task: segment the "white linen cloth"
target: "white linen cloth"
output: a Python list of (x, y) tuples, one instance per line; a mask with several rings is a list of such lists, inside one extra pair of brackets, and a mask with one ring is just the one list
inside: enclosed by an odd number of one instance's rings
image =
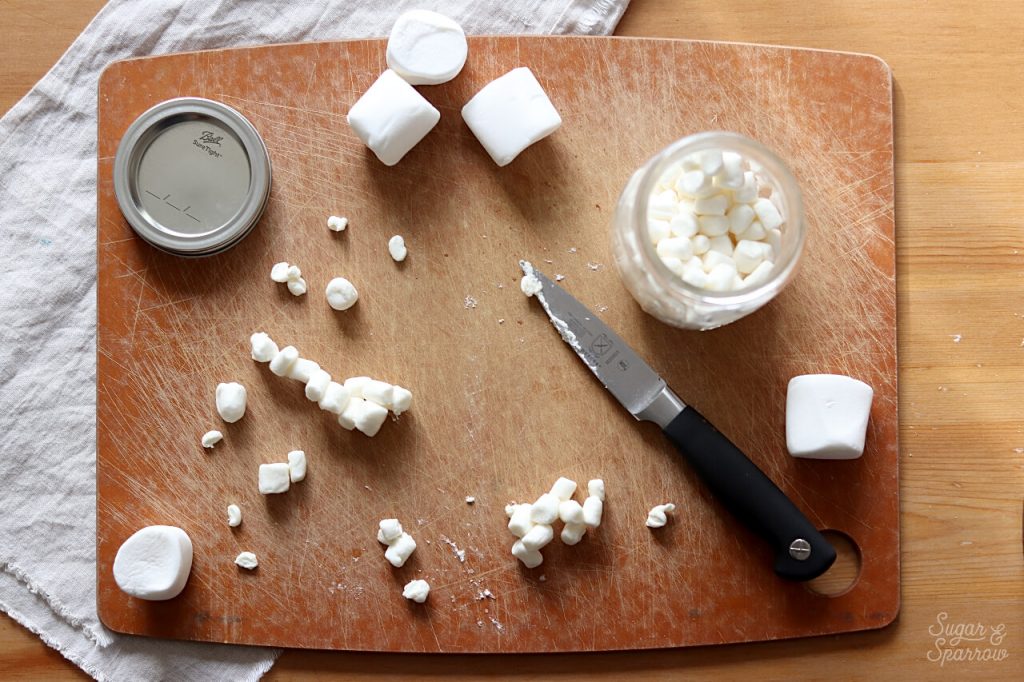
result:
[(470, 34), (497, 33), (611, 34), (629, 0), (357, 0), (320, 2), (213, 0), (176, 1), (114, 0), (107, 4), (48, 74), (0, 121), (0, 243), (7, 263), (0, 273), (0, 480), (0, 608), (98, 680), (255, 680), (268, 670), (281, 651), (264, 648), (167, 641), (119, 635), (104, 628), (97, 618), (95, 599), (95, 251), (96, 87), (101, 70), (111, 61), (138, 56), (243, 45), (385, 36), (398, 13), (416, 7), (436, 9), (458, 20)]

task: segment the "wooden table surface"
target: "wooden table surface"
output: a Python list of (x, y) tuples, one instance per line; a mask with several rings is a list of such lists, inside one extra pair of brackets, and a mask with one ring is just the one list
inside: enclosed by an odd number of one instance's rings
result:
[[(617, 34), (773, 43), (873, 53), (889, 62), (895, 78), (898, 263), (900, 317), (903, 606), (899, 622), (882, 631), (823, 638), (737, 646), (616, 654), (502, 657), (378, 655), (296, 651), (285, 653), (267, 680), (470, 678), (477, 676), (535, 679), (556, 675), (562, 680), (607, 679), (660, 680), (752, 676), (768, 679), (838, 676), (845, 679), (972, 677), (987, 679), (1020, 679), (1024, 672), (1024, 556), (1022, 552), (1022, 497), (1024, 493), (1024, 416), (1019, 395), (1024, 387), (1024, 252), (1024, 212), (1019, 210), (1024, 173), (1024, 18), (1019, 1), (895, 3), (872, 0), (779, 0), (757, 4), (745, 0), (634, 0)], [(103, 4), (100, 0), (3, 1), (0, 5), (0, 112), (9, 109), (53, 63)], [(85, 675), (9, 618), (0, 618), (0, 679), (85, 679)], [(968, 627), (965, 636), (984, 630), (980, 641), (961, 640), (952, 651), (974, 650), (1001, 661), (936, 661), (940, 648), (952, 646), (939, 624)]]

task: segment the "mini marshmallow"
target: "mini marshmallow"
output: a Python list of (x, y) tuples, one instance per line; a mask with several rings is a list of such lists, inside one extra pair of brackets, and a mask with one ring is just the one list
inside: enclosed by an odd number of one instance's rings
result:
[(287, 287), (290, 293), (296, 296), (304, 295), (307, 291), (307, 286), (306, 281), (300, 277), (295, 280), (289, 280), (287, 283)]
[(397, 416), (410, 409), (413, 397), (412, 393), (409, 390), (397, 385), (393, 386), (393, 402), (391, 408), (394, 414)]
[(560, 127), (562, 120), (532, 72), (526, 66), (515, 69), (485, 85), (462, 109), (462, 115), (468, 126), (498, 166), (504, 166), (512, 162), (524, 149), (552, 133)]
[(765, 230), (777, 229), (783, 224), (783, 220), (776, 206), (770, 199), (764, 198), (760, 198), (753, 204), (753, 208), (758, 218)]
[(444, 15), (429, 10), (418, 9), (405, 12), (399, 16), (392, 28), (386, 48), (387, 66), (413, 85), (434, 85), (447, 82), (455, 78), (464, 66), (468, 52), (466, 37), (460, 25)]
[(536, 524), (521, 538), (522, 546), (529, 551), (538, 551), (552, 541), (554, 534), (552, 526), (545, 524)]
[(764, 261), (752, 272), (743, 279), (743, 283), (744, 287), (756, 286), (762, 284), (770, 279), (771, 274), (774, 268), (774, 264), (770, 261)]
[(737, 243), (733, 256), (737, 271), (741, 274), (746, 275), (752, 272), (765, 260), (768, 254), (766, 250), (772, 247), (762, 242), (757, 242), (749, 240), (742, 240)]
[(730, 223), (728, 219), (723, 215), (699, 215), (698, 222), (701, 233), (710, 237), (715, 237), (724, 235), (728, 232)]
[(588, 482), (588, 492), (590, 496), (596, 497), (603, 502), (605, 499), (605, 482), (601, 479), (593, 479)]
[(759, 241), (767, 237), (767, 232), (759, 220), (754, 220), (744, 233), (743, 238), (748, 240)]
[(711, 149), (696, 153), (698, 165), (706, 175), (713, 176), (721, 170), (723, 163), (723, 155), (720, 150)]
[(667, 523), (667, 518), (666, 514), (675, 510), (675, 505), (671, 503), (667, 503), (655, 506), (649, 511), (646, 523), (647, 527), (652, 528), (659, 528), (664, 527)]
[(710, 273), (714, 268), (720, 265), (734, 265), (733, 259), (728, 255), (724, 254), (717, 250), (709, 250), (704, 256), (702, 260), (702, 266), (705, 271)]
[(304, 383), (308, 382), (314, 372), (320, 370), (320, 366), (316, 362), (298, 357), (288, 370), (287, 374), (288, 378), (300, 381)]
[(344, 386), (333, 381), (329, 381), (323, 395), (318, 402), (319, 407), (323, 410), (340, 415), (345, 409), (350, 401), (350, 396), (349, 392)]
[(737, 272), (734, 262), (716, 264), (708, 273), (706, 288), (711, 291), (715, 291), (720, 292), (734, 290)]
[(508, 528), (511, 533), (520, 539), (533, 527), (534, 523), (532, 520), (532, 505), (528, 503), (524, 504), (516, 505), (511, 516), (508, 524)]
[(287, 376), (292, 367), (299, 358), (299, 351), (293, 346), (287, 346), (280, 350), (269, 363), (269, 368), (271, 372), (278, 376)]
[(385, 552), (385, 559), (395, 567), (399, 568), (403, 566), (416, 548), (416, 543), (412, 536), (404, 531), (399, 537), (390, 544)]
[(307, 469), (307, 460), (304, 451), (298, 450), (294, 451), (290, 451), (287, 455), (289, 478), (291, 483), (302, 481), (305, 478)]
[(389, 545), (398, 539), (404, 532), (400, 522), (396, 519), (384, 519), (379, 522), (378, 541), (385, 545)]
[(564, 477), (560, 477), (553, 485), (549, 492), (557, 497), (561, 501), (571, 500), (572, 496), (577, 488), (576, 482)]
[(681, 212), (673, 217), (669, 225), (670, 232), (673, 236), (691, 239), (697, 234), (699, 227), (696, 217), (692, 212)]
[(280, 262), (272, 266), (270, 277), (275, 283), (284, 283), (288, 281), (288, 272), (290, 265), (286, 262)]
[(112, 569), (115, 581), (119, 588), (127, 594), (144, 600), (161, 601), (174, 598), (183, 590), (190, 574), (193, 556), (192, 542), (185, 531), (173, 526), (155, 525), (140, 529), (123, 542), (115, 556)]
[(377, 380), (369, 379), (361, 386), (361, 397), (384, 407), (389, 407), (393, 404), (394, 388), (391, 384)]
[(773, 229), (768, 231), (763, 241), (771, 247), (771, 254), (765, 259), (774, 260), (777, 255), (781, 252), (782, 244), (782, 237), (780, 229)]
[(440, 112), (395, 72), (389, 69), (384, 71), (348, 112), (347, 120), (355, 133), (373, 152), (381, 162), (388, 166), (396, 165), (440, 120)]
[(728, 198), (723, 194), (717, 194), (712, 196), (700, 198), (694, 203), (694, 213), (699, 216), (708, 215), (724, 216), (728, 207)]
[(429, 594), (430, 587), (426, 580), (419, 579), (411, 581), (405, 585), (402, 595), (407, 599), (421, 604), (425, 602)]
[(344, 385), (352, 397), (364, 398), (363, 391), (364, 387), (372, 380), (370, 377), (364, 376), (357, 376), (355, 377), (350, 377), (345, 380)]
[(679, 211), (678, 200), (676, 193), (673, 190), (669, 189), (658, 193), (652, 194), (647, 205), (649, 219), (671, 220)]
[(550, 493), (546, 493), (542, 495), (533, 503), (530, 518), (533, 523), (551, 525), (558, 517), (558, 508), (561, 500), (555, 495)]
[(543, 555), (537, 550), (532, 551), (527, 549), (521, 540), (517, 540), (513, 545), (511, 551), (512, 555), (518, 559), (526, 568), (531, 569), (543, 564)]
[(317, 369), (311, 373), (306, 383), (305, 392), (306, 397), (312, 401), (319, 402), (323, 397), (331, 381), (331, 375), (322, 369)]
[(590, 496), (584, 501), (583, 508), (584, 522), (587, 527), (595, 528), (600, 525), (603, 513), (603, 501), (599, 498), (595, 496)]
[(348, 280), (342, 277), (338, 277), (331, 279), (326, 288), (325, 294), (329, 304), (334, 310), (343, 311), (352, 307), (358, 301), (358, 292), (352, 283)]
[(682, 276), (685, 270), (685, 264), (677, 258), (669, 257), (662, 257), (661, 260), (664, 265), (675, 274)]
[(242, 521), (242, 514), (240, 508), (235, 504), (229, 504), (227, 508), (228, 527), (237, 527), (241, 525)]
[(709, 240), (709, 251), (715, 251), (731, 258), (733, 256), (734, 248), (732, 241), (728, 236), (723, 234), (719, 236), (713, 237)]
[(259, 465), (258, 486), (260, 494), (277, 494), (287, 492), (290, 484), (289, 465), (286, 463), (273, 463)]
[(251, 345), (251, 356), (253, 360), (260, 362), (270, 362), (279, 351), (278, 347), (270, 337), (264, 332), (258, 332), (251, 335), (250, 339)]
[(212, 430), (205, 433), (201, 438), (201, 443), (203, 447), (209, 449), (214, 447), (214, 445), (222, 440), (223, 435), (220, 431)]
[(302, 279), (301, 275), (301, 271), (298, 266), (293, 264), (289, 266), (286, 272), (286, 280), (289, 282), (296, 282)]
[(739, 153), (725, 151), (722, 155), (722, 168), (714, 177), (714, 185), (720, 188), (736, 190), (742, 188), (744, 183), (744, 171), (742, 167), (743, 158)]
[(355, 428), (368, 437), (372, 437), (377, 434), (387, 417), (388, 411), (387, 409), (370, 401), (364, 400), (361, 412), (356, 416), (354, 422)]
[(690, 239), (683, 237), (672, 237), (661, 240), (656, 247), (656, 251), (663, 260), (669, 258), (675, 258), (682, 262), (687, 260), (693, 256), (693, 247)]
[(405, 260), (408, 252), (403, 237), (399, 235), (393, 235), (388, 242), (388, 250), (390, 255), (394, 261), (401, 262)]
[(558, 514), (560, 520), (566, 524), (584, 524), (583, 507), (576, 500), (565, 500), (560, 503)]
[(650, 218), (647, 224), (648, 230), (648, 234), (653, 245), (657, 245), (660, 241), (669, 237), (672, 233), (670, 223), (665, 220)]
[(582, 523), (566, 523), (561, 532), (560, 537), (563, 544), (571, 546), (578, 544), (582, 539), (588, 527)]
[(518, 505), (514, 503), (511, 503), (506, 505), (504, 509), (507, 517), (511, 518), (515, 511)]
[(694, 254), (698, 256), (705, 254), (710, 248), (710, 239), (705, 235), (699, 234), (692, 239), (692, 245)]
[(786, 408), (786, 434), (787, 448), (792, 456), (801, 458), (843, 460), (859, 458), (863, 453), (874, 390), (868, 384), (847, 376), (830, 374), (799, 375), (791, 379), (788, 386)]
[(708, 276), (702, 268), (688, 266), (685, 269), (681, 277), (683, 281), (697, 288), (705, 288), (708, 283)]
[(236, 556), (234, 563), (238, 566), (247, 570), (252, 570), (258, 567), (258, 561), (256, 556), (254, 553), (247, 551), (243, 551)]
[(327, 220), (327, 226), (329, 230), (336, 232), (343, 232), (348, 226), (348, 217), (330, 216)]
[(675, 184), (675, 190), (679, 193), (695, 197), (701, 197), (706, 196), (713, 191), (712, 177), (705, 175), (700, 169), (694, 169), (683, 173)]
[(356, 428), (356, 421), (365, 411), (367, 402), (363, 398), (356, 396), (351, 396), (348, 401), (344, 409), (338, 416), (338, 423), (344, 428), (351, 431)]
[(733, 190), (733, 201), (738, 204), (752, 204), (757, 200), (758, 196), (757, 182), (754, 173), (750, 171), (746, 171), (743, 175), (743, 183), (741, 187)]
[(215, 396), (216, 408), (221, 418), (228, 423), (238, 422), (245, 414), (247, 395), (246, 389), (240, 384), (236, 382), (219, 383), (216, 388)]
[(729, 221), (729, 231), (736, 236), (740, 236), (751, 224), (755, 218), (755, 213), (752, 207), (746, 204), (736, 204), (728, 212), (726, 216)]

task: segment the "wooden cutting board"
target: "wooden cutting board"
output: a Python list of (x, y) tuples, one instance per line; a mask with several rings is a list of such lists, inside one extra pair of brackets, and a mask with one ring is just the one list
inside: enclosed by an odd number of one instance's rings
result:
[[(115, 63), (104, 73), (99, 90), (98, 237), (98, 606), (103, 623), (117, 631), (164, 637), (297, 647), (426, 652), (526, 652), (674, 647), (837, 633), (885, 626), (899, 609), (899, 527), (891, 74), (884, 63), (865, 55), (662, 39), (471, 38), (469, 62), (455, 82), (421, 90), (443, 112), (439, 126), (395, 168), (385, 168), (359, 143), (346, 124), (344, 114), (384, 67), (384, 42), (376, 40), (278, 46), (177, 55)], [(761, 140), (789, 161), (804, 190), (810, 237), (800, 275), (776, 301), (740, 322), (704, 334), (670, 328), (641, 313), (611, 267), (608, 233), (612, 208), (626, 179), (644, 160), (677, 137), (707, 129), (735, 130)], [(837, 597), (824, 597), (773, 576), (768, 549), (726, 515), (652, 424), (638, 424), (610, 398), (517, 287), (519, 257), (531, 259), (602, 316), (690, 402), (734, 439), (817, 524), (849, 535), (863, 561), (856, 585)], [(212, 259), (186, 260), (159, 253), (135, 237), (117, 210), (111, 175), (116, 143), (136, 115), (163, 99), (189, 95), (213, 98), (241, 110), (265, 137), (274, 169), (273, 191), (263, 221), (241, 245)], [(788, 378), (812, 371), (846, 373), (868, 381), (876, 391), (865, 456), (850, 462), (794, 461), (784, 451), (784, 406)], [(365, 374), (410, 386), (417, 398), (412, 410), (372, 439), (345, 431), (303, 397), (302, 387), (249, 360), (248, 336), (259, 329), (298, 349), (337, 377)], [(461, 120), (459, 108), (484, 84), (519, 64), (531, 66), (566, 121), (561, 129), (503, 169), (496, 168)], [(542, 567), (526, 571), (512, 557), (503, 506), (511, 500), (533, 500), (560, 475), (607, 480), (606, 520), (578, 546), (549, 545)], [(146, 603), (126, 597), (115, 586), (110, 569), (119, 543), (143, 525), (181, 525), (195, 542), (195, 561), (186, 591), (170, 602)], [(309, 477), (285, 495), (262, 497), (256, 490), (256, 469), (299, 447), (309, 454)], [(378, 519), (397, 515), (420, 545), (405, 568), (392, 569), (375, 539)], [(243, 421), (225, 426), (216, 415), (215, 384), (234, 380), (247, 385), (250, 405)], [(296, 299), (267, 278), (272, 263), (300, 263), (311, 293)], [(322, 288), (340, 274), (362, 291), (357, 307), (340, 314), (327, 307)], [(647, 508), (667, 500), (680, 506), (668, 527), (653, 533), (644, 526)], [(425, 606), (406, 602), (400, 588), (412, 578), (427, 578), (433, 589)], [(388, 257), (386, 241), (403, 233), (411, 256), (399, 266)], [(250, 574), (231, 563), (242, 549), (256, 552), (261, 566)], [(212, 452), (200, 448), (199, 435), (215, 427), (226, 437)], [(245, 522), (236, 530), (225, 525), (227, 503), (240, 504)], [(324, 227), (331, 213), (350, 217), (350, 229), (337, 235)]]

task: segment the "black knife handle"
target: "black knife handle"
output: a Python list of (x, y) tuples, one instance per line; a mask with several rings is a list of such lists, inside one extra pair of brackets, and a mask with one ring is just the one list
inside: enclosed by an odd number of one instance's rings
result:
[[(836, 557), (836, 551), (784, 493), (749, 459), (730, 441), (693, 408), (687, 406), (664, 429), (664, 433), (686, 458), (718, 500), (746, 526), (771, 544), (776, 556), (774, 570), (782, 578), (798, 581), (806, 581), (820, 576), (832, 565)], [(810, 547), (805, 559), (796, 558), (806, 554), (806, 546), (798, 540), (804, 540)]]

